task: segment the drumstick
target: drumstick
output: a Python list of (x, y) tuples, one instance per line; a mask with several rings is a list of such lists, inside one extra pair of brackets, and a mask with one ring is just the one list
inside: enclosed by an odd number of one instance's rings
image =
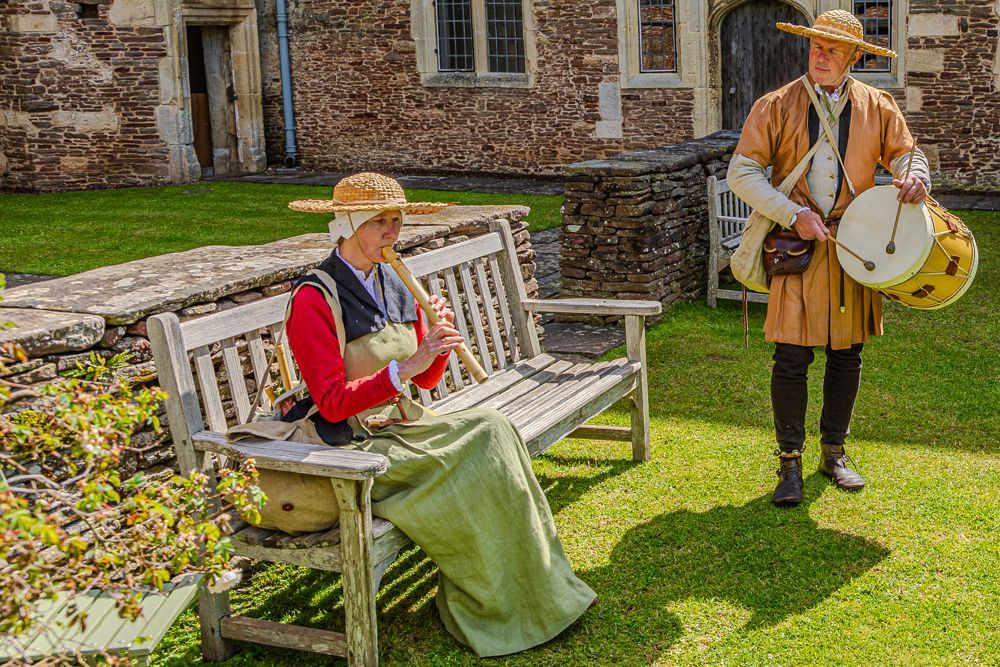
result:
[(861, 262), (866, 270), (873, 271), (876, 267), (875, 263), (862, 257), (839, 241), (832, 235), (828, 235), (827, 238), (835, 244), (853, 256)]
[[(896, 248), (894, 242), (903, 203), (901, 199), (898, 203), (891, 238), (885, 249), (887, 254), (894, 254)], [(909, 175), (916, 149), (915, 141), (909, 155), (907, 169), (903, 181), (905, 182)]]
[[(400, 278), (414, 297), (432, 325), (444, 320), (437, 313), (429, 301), (429, 296), (395, 252), (390, 245), (382, 248), (383, 256)], [(481, 384), (489, 377), (466, 345), (462, 343), (455, 351), (460, 360), (476, 381)]]

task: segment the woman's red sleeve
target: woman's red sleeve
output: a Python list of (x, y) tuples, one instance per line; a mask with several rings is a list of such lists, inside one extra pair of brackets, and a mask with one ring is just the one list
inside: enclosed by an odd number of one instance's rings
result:
[(325, 299), (318, 289), (306, 285), (295, 294), (291, 316), (286, 324), (287, 338), (303, 378), (322, 416), (329, 421), (338, 422), (384, 402), (398, 394), (390, 379), (388, 368), (383, 368), (372, 376), (346, 381), (344, 363), (331, 310)]
[[(439, 355), (429, 367), (422, 372), (412, 377), (411, 380), (419, 387), (429, 390), (435, 387), (443, 376), (448, 363), (449, 355)], [(424, 315), (418, 305), (416, 308), (417, 320), (414, 325), (418, 346), (429, 330)]]

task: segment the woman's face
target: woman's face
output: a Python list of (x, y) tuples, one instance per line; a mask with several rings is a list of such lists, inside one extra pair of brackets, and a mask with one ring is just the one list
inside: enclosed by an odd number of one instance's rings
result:
[(402, 223), (402, 212), (398, 210), (391, 210), (382, 212), (378, 215), (366, 221), (362, 226), (358, 228), (355, 237), (365, 256), (371, 259), (377, 258), (381, 262), (381, 248), (393, 245), (398, 238)]

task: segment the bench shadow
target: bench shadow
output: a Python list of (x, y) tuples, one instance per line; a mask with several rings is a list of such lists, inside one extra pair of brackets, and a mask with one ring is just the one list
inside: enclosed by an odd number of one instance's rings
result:
[[(608, 564), (580, 574), (601, 596), (601, 603), (574, 632), (583, 632), (587, 642), (600, 644), (607, 628), (615, 628), (615, 634), (635, 630), (644, 640), (635, 644), (635, 656), (618, 656), (627, 662), (652, 659), (675, 644), (683, 634), (681, 619), (670, 608), (695, 599), (717, 606), (720, 600), (736, 608), (738, 632), (773, 625), (816, 606), (885, 559), (891, 551), (875, 542), (839, 531), (819, 527), (809, 515), (808, 507), (830, 484), (818, 472), (806, 478), (805, 501), (796, 508), (781, 509), (771, 506), (769, 493), (738, 506), (717, 506), (702, 512), (687, 509), (665, 513), (628, 531), (614, 549)], [(573, 642), (571, 634), (564, 639)]]

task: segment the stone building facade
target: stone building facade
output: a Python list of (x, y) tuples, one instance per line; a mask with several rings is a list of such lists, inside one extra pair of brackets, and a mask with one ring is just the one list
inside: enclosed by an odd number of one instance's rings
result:
[[(894, 94), (943, 185), (986, 191), (1000, 187), (1000, 5), (991, 0), (475, 0), (287, 0), (287, 10), (298, 163), (305, 169), (559, 174), (568, 163), (684, 141), (728, 127), (724, 116), (737, 66), (774, 56), (775, 15), (809, 24), (821, 10), (844, 7), (863, 16), (873, 35), (901, 54), (894, 62), (872, 62), (855, 76)], [(10, 0), (0, 4), (0, 188), (44, 190), (196, 181), (207, 168), (219, 173), (255, 172), (286, 159), (275, 0)]]

